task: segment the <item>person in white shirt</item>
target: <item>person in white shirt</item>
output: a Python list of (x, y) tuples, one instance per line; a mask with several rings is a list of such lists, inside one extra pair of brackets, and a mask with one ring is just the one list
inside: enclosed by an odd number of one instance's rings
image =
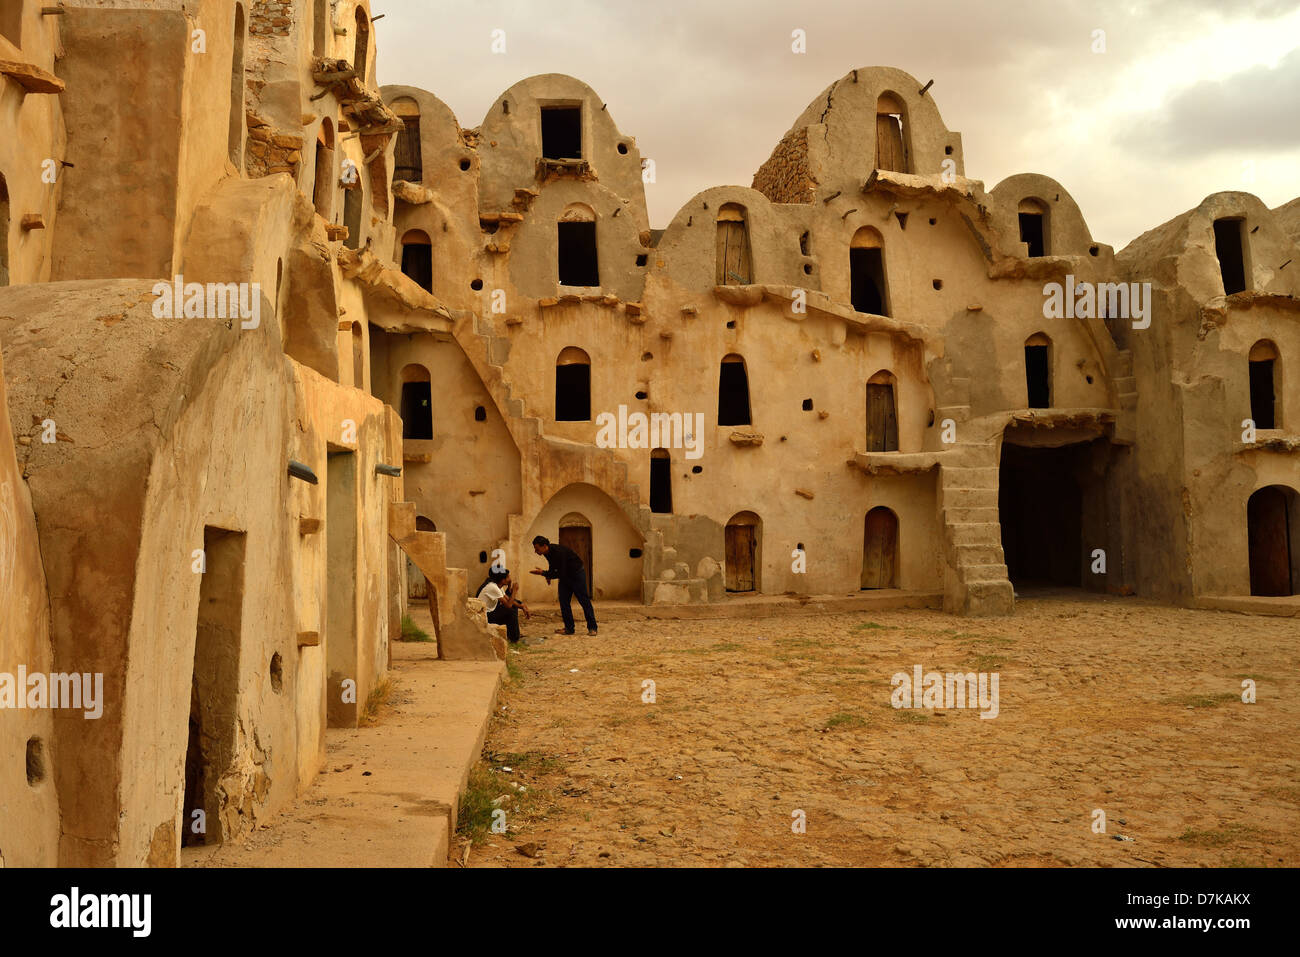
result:
[(491, 572), (476, 596), (483, 602), (489, 623), (506, 625), (508, 641), (516, 644), (521, 638), (518, 615), (521, 609), (529, 620), (532, 615), (525, 603), (515, 598), (517, 587), (512, 581), (508, 570)]

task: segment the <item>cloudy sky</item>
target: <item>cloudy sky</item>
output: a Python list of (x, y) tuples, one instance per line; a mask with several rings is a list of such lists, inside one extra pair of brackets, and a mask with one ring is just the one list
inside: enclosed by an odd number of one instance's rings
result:
[[(1183, 0), (978, 3), (942, 0), (919, 5), (861, 0), (556, 0), (372, 0), (379, 45), (379, 81), (420, 86), (447, 102), (465, 128), (478, 126), (497, 95), (522, 77), (551, 72), (568, 73), (590, 84), (607, 103), (614, 120), (657, 165), (657, 183), (646, 186), (652, 226), (662, 227), (693, 194), (712, 185), (751, 183), (753, 173), (808, 103), (833, 81), (858, 66), (889, 65), (934, 82), (931, 92), (948, 127), (962, 133), (967, 174), (991, 188), (1013, 172), (1038, 172), (1057, 178), (1077, 199), (1097, 240), (1119, 247), (1220, 190), (1246, 190), (1274, 208), (1300, 194), (1300, 0)], [(797, 27), (807, 34), (807, 53), (791, 52), (791, 34)], [(491, 34), (505, 30), (506, 53), (491, 52)], [(1105, 52), (1093, 52), (1098, 31), (1104, 31)]]

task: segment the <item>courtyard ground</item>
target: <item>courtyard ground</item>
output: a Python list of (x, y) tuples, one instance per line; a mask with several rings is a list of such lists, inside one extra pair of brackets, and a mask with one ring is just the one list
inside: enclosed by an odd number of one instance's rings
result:
[[(1300, 620), (1163, 607), (1137, 599), (1045, 592), (1021, 599), (1012, 618), (967, 619), (921, 609), (682, 621), (610, 620), (597, 637), (553, 635), (549, 618), (525, 623), (524, 633), (546, 641), (510, 652), (508, 680), (462, 805), (453, 861), (471, 866), (1109, 866), (1295, 866), (1300, 863), (1300, 705), (1296, 701)], [(898, 710), (891, 706), (891, 675), (931, 670), (999, 673), (999, 715), (990, 721), (974, 710)], [(504, 811), (505, 834), (490, 829), (496, 809)], [(1254, 704), (1241, 701), (1246, 679), (1256, 685)]]

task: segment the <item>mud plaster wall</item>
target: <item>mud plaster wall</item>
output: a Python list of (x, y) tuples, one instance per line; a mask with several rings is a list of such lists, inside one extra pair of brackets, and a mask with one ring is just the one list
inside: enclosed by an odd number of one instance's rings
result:
[[(429, 440), (405, 439), (405, 452), (431, 456), (427, 463), (412, 459), (404, 463), (407, 500), (416, 503), (417, 513), (432, 520), (439, 531), (447, 533), (448, 565), (467, 569), (472, 589), (486, 574), (487, 566), (478, 559), (481, 551), (491, 552), (508, 534), (506, 516), (521, 512), (521, 457), (495, 403), (457, 344), (425, 334), (389, 334), (385, 337), (386, 367), (383, 380), (376, 380), (376, 393), (393, 408), (401, 409), (401, 371), (409, 364), (422, 364), (430, 373), (432, 399), (433, 438)], [(486, 421), (475, 421), (475, 408), (485, 408)]]
[[(49, 628), (48, 598), (31, 498), (15, 458), (4, 379), (4, 362), (0, 355), (0, 479), (0, 671), (16, 682), (19, 666), (25, 666), (29, 674), (50, 673), (53, 657)], [(58, 864), (59, 806), (51, 766), (53, 758), (53, 713), (47, 709), (4, 710), (0, 731), (0, 867), (48, 867)], [(41, 776), (29, 781), (26, 758), (29, 740), (37, 739), (43, 752)], [(40, 429), (14, 430), (31, 442), (31, 433)]]
[[(66, 170), (53, 249), (52, 280), (170, 275), (177, 223), (182, 141), (187, 120), (185, 87), (190, 45), (190, 20), (178, 10), (103, 10), (85, 8), (61, 18), (68, 55), (59, 65), (67, 87), (60, 100), (67, 129), (67, 152), (76, 169)], [(103, 64), (117, 62), (123, 49), (131, 49), (137, 62), (149, 64), (128, 87), (104, 81)], [(210, 36), (209, 56), (217, 57), (224, 41), (227, 52), (226, 75), (228, 79), (230, 37)], [(144, 101), (151, 105), (145, 112), (131, 106)], [(224, 137), (218, 148), (225, 155)], [(228, 93), (217, 102), (228, 102)]]
[(1297, 400), (1288, 372), (1299, 350), (1292, 307), (1225, 302), (1213, 235), (1213, 220), (1236, 215), (1245, 219), (1253, 290), (1294, 297), (1300, 292), (1300, 279), (1277, 267), (1295, 252), (1284, 222), (1251, 195), (1232, 192), (1211, 195), (1196, 208), (1141, 236), (1117, 257), (1131, 280), (1155, 284), (1151, 329), (1120, 331), (1132, 350), (1139, 387), (1138, 441), (1138, 497), (1132, 516), (1139, 553), (1139, 593), (1181, 602), (1197, 594), (1250, 594), (1246, 502), (1255, 489), (1274, 483), (1300, 488), (1294, 455), (1243, 446), (1241, 421), (1249, 416), (1248, 354), (1253, 343), (1266, 337), (1277, 344), (1281, 357), (1282, 430), (1259, 435), (1293, 435)]
[[(530, 542), (535, 535), (543, 535), (553, 542), (559, 542), (559, 521), (573, 511), (579, 513), (591, 524), (592, 532), (594, 599), (636, 598), (641, 595), (642, 559), (629, 557), (629, 550), (642, 547), (642, 539), (621, 509), (600, 489), (584, 483), (577, 483), (562, 490), (550, 499), (534, 521), (524, 538), (523, 556), (518, 570), (513, 570), (515, 579), (523, 583), (522, 593), (526, 600), (555, 600), (559, 583), (554, 582), (548, 587), (545, 579), (528, 573), (530, 568), (547, 569), (547, 559), (532, 552)], [(575, 601), (574, 615), (580, 620), (581, 613)]]
[[(9, 284), (49, 281), (55, 222), (65, 171), (61, 165), (66, 153), (66, 136), (59, 95), (26, 93), (18, 83), (7, 80), (0, 82), (0, 128), (7, 132), (0, 140), (0, 169), (8, 194), (10, 211), (7, 236), (0, 238), (7, 241)], [(51, 73), (55, 71), (55, 52), (60, 49), (58, 21), (63, 18), (40, 15), (40, 3), (28, 2), (23, 5), (22, 49), (0, 35), (0, 59), (24, 61)], [(45, 224), (43, 229), (23, 230), (21, 222), (26, 214), (40, 214)], [(46, 159), (55, 160), (55, 184), (43, 182)]]
[(174, 852), (179, 851), (190, 692), (201, 576), (193, 571), (193, 550), (204, 548), (204, 526), (244, 532), (243, 607), (239, 645), (235, 751), (217, 786), (226, 794), (223, 805), (205, 808), (209, 822), (221, 817), (221, 833), (230, 841), (255, 824), (272, 789), (280, 802), (294, 792), (295, 710), (287, 694), (272, 692), (268, 672), (272, 654), (279, 651), (285, 664), (286, 687), (293, 688), (294, 636), (289, 544), (295, 523), (287, 513), (284, 472), (286, 428), (282, 412), (290, 403), (288, 382), (270, 336), (242, 334), (197, 390), (186, 395), (184, 409), (153, 458), (145, 507), (128, 651), (121, 795), (121, 862), (144, 863), (160, 825), (170, 823)]

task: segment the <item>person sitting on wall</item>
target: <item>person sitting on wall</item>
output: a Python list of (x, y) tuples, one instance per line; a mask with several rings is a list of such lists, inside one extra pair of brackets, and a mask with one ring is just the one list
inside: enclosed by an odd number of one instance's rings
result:
[(548, 570), (534, 569), (530, 573), (545, 577), (548, 584), (554, 579), (559, 579), (558, 596), (564, 627), (555, 633), (571, 635), (575, 634), (575, 625), (571, 605), (572, 598), (576, 596), (584, 615), (589, 635), (597, 635), (597, 625), (591, 601), (587, 591), (587, 577), (585, 567), (580, 557), (571, 549), (563, 545), (550, 543), (546, 537), (538, 535), (532, 540), (535, 553), (546, 557), (549, 565)]
[(511, 581), (509, 570), (493, 570), (481, 587), (477, 597), (482, 601), (487, 612), (487, 620), (491, 623), (506, 626), (508, 641), (513, 644), (520, 641), (519, 613), (522, 609), (527, 619), (531, 619), (531, 612), (523, 601), (516, 599), (517, 586)]

